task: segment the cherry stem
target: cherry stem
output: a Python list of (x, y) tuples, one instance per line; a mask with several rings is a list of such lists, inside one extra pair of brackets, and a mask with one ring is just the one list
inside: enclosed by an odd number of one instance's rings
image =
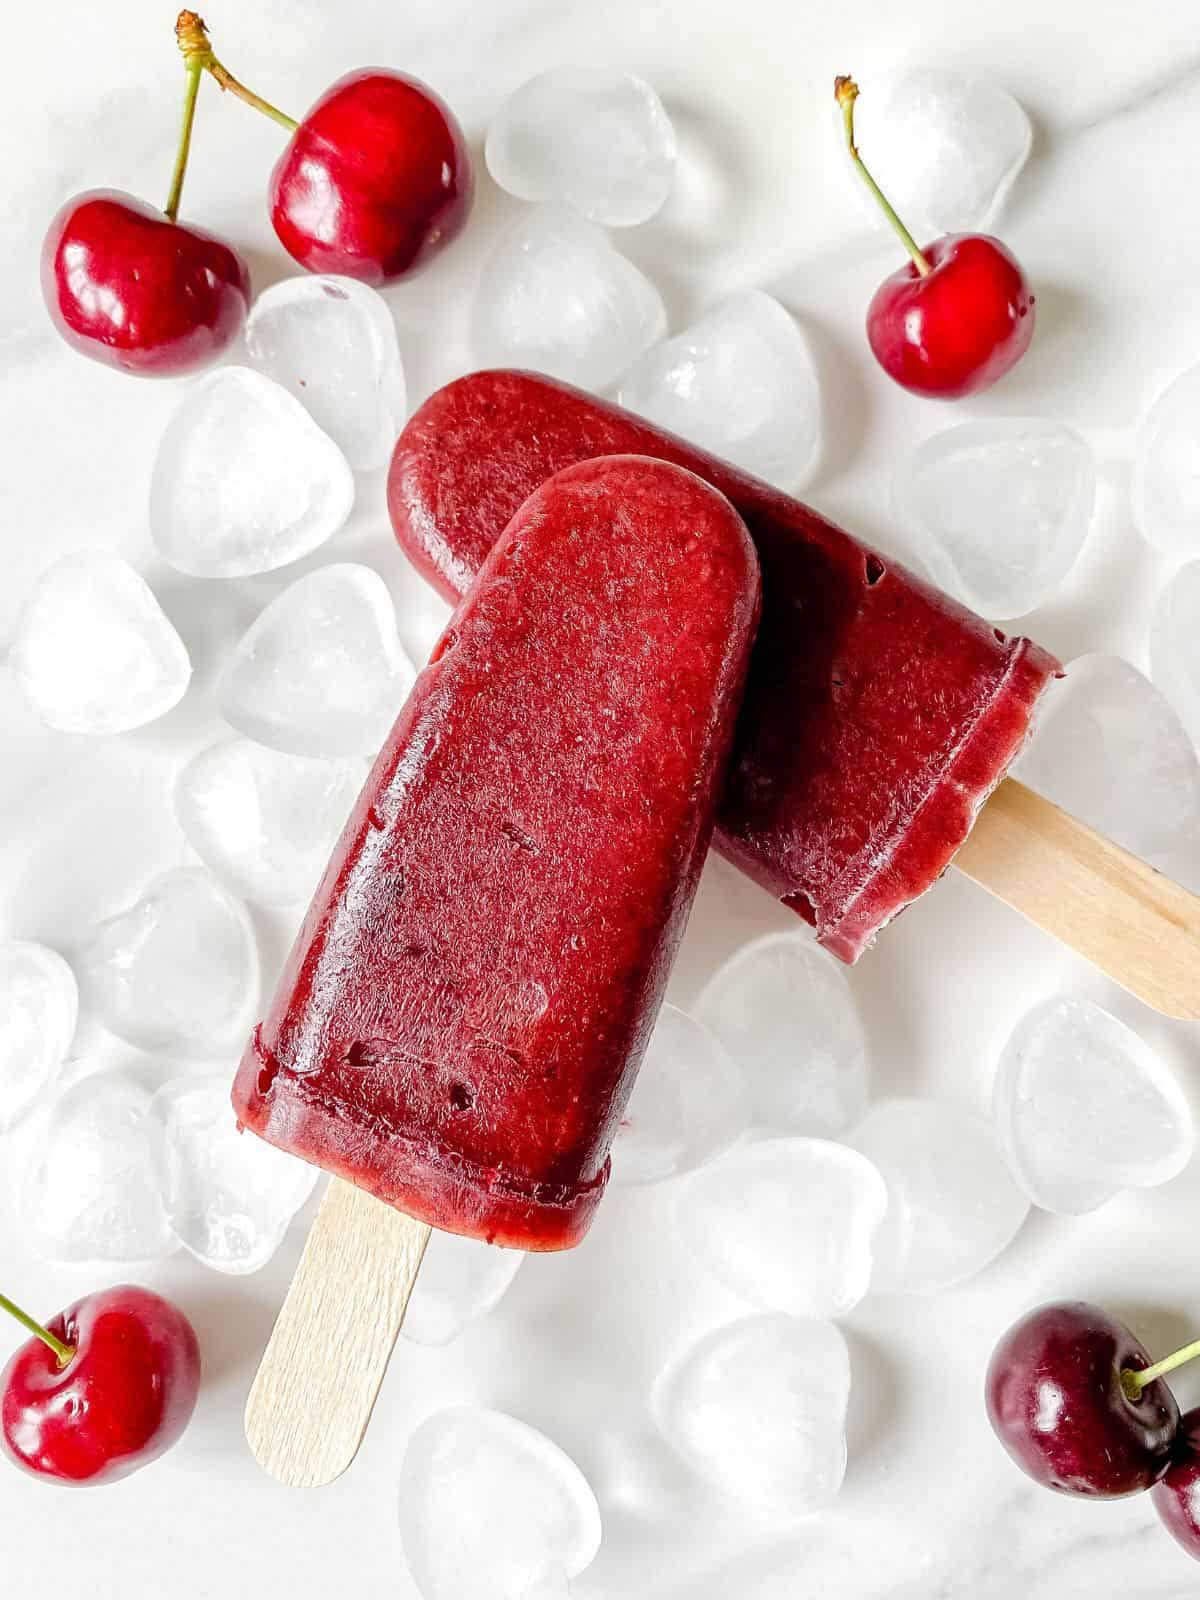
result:
[(203, 68), (198, 61), (187, 61), (186, 66), (186, 87), (181, 131), (168, 199), (164, 209), (167, 217), (173, 222), (177, 220), (191, 144), (198, 90)]
[(912, 259), (920, 276), (928, 276), (932, 271), (932, 265), (898, 215), (863, 162), (854, 139), (854, 105), (860, 91), (852, 77), (840, 76), (835, 79), (835, 97), (842, 110), (845, 135), (849, 154), (863, 180), (873, 195)]
[(0, 1293), (0, 1308), (7, 1312), (29, 1332), (37, 1337), (55, 1354), (60, 1368), (65, 1368), (75, 1356), (76, 1351), (72, 1346), (59, 1339), (5, 1296)]
[(1122, 1369), (1120, 1376), (1121, 1385), (1128, 1398), (1136, 1401), (1150, 1383), (1200, 1356), (1200, 1339), (1183, 1347), (1172, 1354), (1143, 1369)]
[(205, 23), (195, 12), (185, 10), (179, 13), (176, 24), (176, 37), (179, 48), (189, 69), (196, 63), (198, 69), (209, 73), (223, 90), (227, 91), (270, 118), (293, 133), (299, 125), (297, 121), (250, 90), (232, 75), (214, 55)]

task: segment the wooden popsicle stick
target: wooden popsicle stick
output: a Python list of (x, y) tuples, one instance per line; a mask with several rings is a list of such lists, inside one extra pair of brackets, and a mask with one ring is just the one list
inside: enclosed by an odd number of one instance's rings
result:
[(245, 1434), (255, 1457), (266, 1471), (287, 1486), (314, 1487), (332, 1482), (351, 1464), (360, 1446), (416, 1280), (431, 1229), (340, 1179), (333, 1179), (324, 1198), (249, 1394), (245, 1415)]
[(958, 870), (1079, 953), (1146, 1004), (1169, 1016), (1200, 1021), (1200, 899), (1011, 777), (994, 792), (953, 861)]

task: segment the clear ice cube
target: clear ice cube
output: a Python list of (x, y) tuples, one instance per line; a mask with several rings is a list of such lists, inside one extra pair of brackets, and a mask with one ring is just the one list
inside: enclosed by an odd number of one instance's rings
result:
[(849, 1355), (844, 1338), (833, 1323), (774, 1314), (751, 1317), (716, 1328), (668, 1363), (656, 1381), (652, 1396), (653, 1414), (663, 1436), (695, 1470), (720, 1490), (765, 1511), (772, 1520), (792, 1520), (828, 1506), (842, 1485), (847, 1459), (845, 1423), (851, 1380)]
[(535, 1429), (503, 1413), (461, 1405), (433, 1413), (416, 1429), (409, 1441), (400, 1474), (400, 1529), (406, 1561), (423, 1600), (525, 1600), (533, 1594), (553, 1593), (553, 1583), (576, 1576), (593, 1561), (601, 1539), (600, 1513), (594, 1494), (580, 1470), (560, 1448)]
[(937, 584), (986, 617), (1019, 617), (1041, 604), (1063, 581), (1081, 551), (1091, 523), (1096, 489), (1096, 464), (1092, 450), (1078, 434), (1059, 423), (1037, 419), (995, 418), (964, 423), (924, 440), (900, 464), (892, 486), (897, 515), (909, 536), (911, 550)]
[(1181, 567), (1163, 592), (1154, 611), (1150, 636), (1150, 653), (1153, 680), (1179, 715), (1195, 746), (1200, 748), (1200, 571), (1200, 560)]
[(733, 1143), (747, 1126), (747, 1106), (740, 1070), (710, 1029), (695, 1018), (667, 1002), (662, 1008), (611, 1151), (613, 1182), (623, 1184), (654, 1183), (702, 1165)]
[(174, 707), (185, 694), (192, 672), (187, 650), (144, 580), (128, 563), (109, 553), (82, 550), (62, 558), (38, 577), (20, 616), (8, 661), (23, 692), (42, 721), (59, 731), (97, 735), (116, 734), (153, 721)]
[(150, 494), (150, 530), (158, 550), (167, 562), (189, 576), (230, 579), (274, 570), (314, 551), (345, 523), (354, 502), (354, 475), (341, 451), (285, 388), (249, 368), (230, 366), (210, 373), (189, 387), (163, 435), (153, 467)]
[(247, 320), (244, 336), (253, 368), (287, 389), (339, 448), (354, 470), (370, 470), (386, 465), (406, 412), (406, 387), (393, 317), (384, 298), (370, 287), (351, 278), (305, 274), (283, 280), (258, 295)]
[(80, 953), (79, 974), (85, 996), (111, 1031), (139, 1047), (190, 1056), (213, 1055), (240, 1047), (249, 1031), (258, 994), (258, 958), (254, 931), (244, 908), (209, 871), (198, 868), (178, 868), (156, 878), (134, 905), (98, 926)]
[(499, 186), (522, 200), (567, 205), (598, 224), (625, 227), (646, 221), (662, 207), (672, 187), (676, 158), (676, 137), (670, 120), (654, 88), (640, 78), (603, 67), (578, 65), (555, 67), (527, 81), (506, 100), (489, 125), (485, 150), (488, 169)]
[(793, 490), (807, 478), (819, 455), (821, 436), (820, 396), (815, 362), (804, 334), (784, 307), (769, 294), (753, 289), (733, 295), (703, 315), (687, 329), (644, 353), (622, 377), (617, 395), (622, 405), (780, 487)]
[(0, 940), (0, 1134), (9, 1131), (25, 1114), (55, 1078), (75, 1034), (78, 1008), (77, 984), (71, 968), (58, 953), (39, 944), (20, 940)]
[(1001, 1053), (994, 1084), (993, 1107), (997, 1135), (1012, 1172), (1033, 1203), (1053, 1213), (1080, 1214), (1096, 1209), (1124, 1189), (1154, 1187), (1176, 1176), (1190, 1160), (1195, 1142), (1189, 1105), (1167, 1065), (1136, 1033), (1092, 1002), (1069, 996), (1052, 996), (1034, 1008), (1018, 1024)]
[(681, 1238), (695, 1257), (733, 1290), (755, 1305), (799, 1317), (838, 1317), (849, 1311), (866, 1295), (871, 1279), (874, 1241), (888, 1207), (885, 1181), (871, 1161), (848, 1146), (820, 1139), (788, 1138), (742, 1146), (681, 1181), (677, 1189), (676, 1222)]
[(175, 787), (175, 812), (190, 843), (205, 862), (247, 900), (265, 906), (288, 906), (309, 900), (362, 786), (366, 772), (360, 763), (327, 761), (288, 755), (243, 738), (221, 741), (198, 754), (182, 769)]
[(156, 1128), (147, 1115), (152, 1097), (135, 1081), (119, 1071), (104, 1071), (80, 1080), (58, 1097), (40, 1130), (22, 1193), (27, 1227), (42, 1253), (58, 1261), (134, 1262), (158, 1259), (175, 1249), (163, 1206)]
[(844, 972), (807, 935), (784, 933), (764, 936), (739, 949), (708, 982), (699, 999), (695, 1015), (712, 1030), (744, 1072), (753, 1120), (764, 1126), (823, 1136), (839, 1133), (862, 1117), (867, 1101), (867, 1045), (860, 1016)]
[(399, 641), (394, 608), (384, 581), (369, 567), (346, 563), (323, 567), (295, 581), (264, 609), (239, 642), (220, 676), (219, 691), (222, 713), (236, 730), (263, 744), (291, 754), (330, 758), (372, 755), (380, 748), (416, 677)]
[(471, 334), (475, 358), (479, 364), (530, 368), (586, 388), (601, 389), (615, 380), (645, 350), (666, 333), (666, 312), (659, 292), (643, 273), (613, 247), (604, 229), (561, 208), (539, 207), (524, 211), (505, 228), (484, 265), (472, 311)]
[(968, 1279), (988, 1265), (1014, 1238), (1028, 1213), (1028, 1202), (1005, 1165), (988, 1122), (968, 1110), (932, 1101), (896, 1098), (875, 1103), (848, 1141), (878, 1167), (888, 1189), (888, 1209), (874, 1243), (873, 1291), (885, 1293), (934, 1293)]
[[(1032, 147), (1032, 126), (1024, 110), (1008, 92), (989, 79), (934, 68), (905, 71), (883, 94), (866, 81), (856, 108), (856, 139), (873, 175), (907, 225), (920, 235), (985, 229), (995, 220)], [(871, 201), (871, 215), (878, 225), (885, 225), (878, 207)]]
[(1043, 700), (1033, 740), (1014, 771), (1021, 780), (1126, 849), (1172, 876), (1185, 880), (1194, 869), (1195, 844), (1200, 823), (1200, 764), (1188, 734), (1164, 696), (1131, 664), (1117, 657), (1094, 654), (1070, 662), (1065, 679), (1050, 686)]
[(460, 1335), (468, 1323), (491, 1311), (506, 1293), (526, 1257), (523, 1251), (495, 1246), (462, 1236), (436, 1231), (430, 1237), (402, 1326), (403, 1335), (415, 1343), (438, 1346), (449, 1344)]
[(213, 1270), (232, 1275), (247, 1275), (264, 1268), (279, 1247), (294, 1216), (311, 1195), (319, 1175), (317, 1169), (239, 1129), (230, 1100), (230, 1075), (223, 1073), (176, 1079), (161, 1087), (148, 1110), (161, 1140), (163, 1197), (168, 1222), (175, 1237), (192, 1256)]
[(1200, 364), (1175, 379), (1153, 403), (1138, 432), (1132, 480), (1134, 518), (1142, 535), (1152, 546), (1182, 561), (1200, 556)]

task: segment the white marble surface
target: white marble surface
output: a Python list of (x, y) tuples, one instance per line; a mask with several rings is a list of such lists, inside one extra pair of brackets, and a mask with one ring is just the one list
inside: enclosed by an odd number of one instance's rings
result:
[[(405, 1437), (431, 1408), (466, 1398), (501, 1407), (541, 1427), (576, 1457), (598, 1491), (606, 1532), (598, 1561), (574, 1586), (579, 1600), (791, 1600), (797, 1596), (975, 1600), (1181, 1600), (1200, 1591), (1200, 1574), (1158, 1530), (1146, 1499), (1105, 1507), (1052, 1498), (1019, 1478), (987, 1431), (979, 1385), (992, 1340), (1020, 1310), (1046, 1296), (1092, 1296), (1125, 1313), (1155, 1350), (1172, 1347), (1200, 1321), (1196, 1236), (1200, 1165), (1170, 1184), (1076, 1220), (1035, 1215), (1007, 1254), (979, 1280), (930, 1301), (868, 1300), (845, 1321), (854, 1369), (849, 1474), (835, 1507), (780, 1537), (700, 1489), (655, 1440), (645, 1406), (652, 1373), (685, 1340), (743, 1309), (694, 1272), (668, 1235), (666, 1190), (612, 1192), (586, 1245), (568, 1257), (532, 1260), (499, 1310), (445, 1351), (401, 1345), (356, 1469), (317, 1497), (283, 1490), (259, 1475), (240, 1438), (241, 1401), (304, 1235), (299, 1224), (272, 1268), (250, 1281), (222, 1280), (180, 1259), (139, 1276), (179, 1298), (200, 1327), (209, 1373), (197, 1422), (183, 1447), (157, 1468), (103, 1493), (64, 1495), (5, 1470), (0, 1477), (5, 1589), (111, 1597), (164, 1592), (176, 1599), (414, 1594), (399, 1551), (394, 1500)], [(769, 287), (798, 315), (819, 351), (829, 412), (829, 447), (809, 495), (818, 506), (887, 548), (889, 464), (896, 453), (952, 418), (889, 387), (869, 362), (860, 329), (867, 294), (895, 256), (865, 225), (832, 141), (828, 90), (833, 73), (933, 62), (993, 72), (1037, 120), (1035, 153), (1002, 226), (1039, 292), (1039, 332), (1031, 355), (1007, 383), (952, 417), (1030, 412), (1059, 417), (1084, 431), (1102, 457), (1102, 495), (1089, 547), (1066, 587), (1027, 626), (1064, 656), (1107, 648), (1144, 665), (1149, 608), (1171, 569), (1141, 544), (1129, 523), (1127, 480), (1133, 425), (1165, 377), (1200, 358), (1200, 221), (1195, 202), (1195, 153), (1200, 144), (1200, 56), (1191, 8), (1174, 0), (1020, 0), (965, 8), (951, 0), (743, 0), (338, 0), (215, 0), (207, 15), (222, 55), (274, 99), (299, 111), (338, 73), (362, 63), (401, 65), (432, 81), (458, 108), (477, 148), (491, 107), (517, 82), (556, 61), (601, 60), (644, 73), (663, 94), (683, 136), (680, 184), (665, 213), (624, 241), (666, 292), (673, 326), (731, 287)], [(172, 385), (133, 382), (74, 357), (51, 335), (36, 294), (36, 250), (46, 219), (72, 190), (110, 184), (159, 199), (168, 179), (179, 89), (169, 7), (146, 0), (74, 1), (6, 11), (0, 287), (1, 649), (30, 580), (58, 553), (86, 544), (124, 552), (144, 570), (193, 652), (197, 679), (183, 706), (147, 730), (95, 743), (42, 730), (0, 670), (0, 933), (42, 939), (68, 952), (92, 920), (124, 906), (156, 871), (190, 859), (167, 800), (172, 776), (190, 752), (222, 732), (211, 689), (223, 651), (295, 571), (214, 587), (183, 581), (152, 558), (145, 516), (151, 450), (173, 400)], [(995, 1055), (1016, 1015), (1058, 986), (1101, 1000), (1164, 1050), (1196, 1100), (1197, 1031), (1157, 1019), (953, 874), (851, 976), (869, 1023), (876, 1091), (931, 1094), (984, 1109)], [(205, 87), (185, 212), (246, 246), (260, 287), (291, 270), (269, 229), (261, 194), (279, 131)], [(487, 243), (512, 207), (485, 179), (470, 231), (439, 267), (391, 294), (414, 399), (468, 366), (465, 301)], [(726, 866), (710, 866), (674, 988), (685, 1002), (722, 953), (750, 934), (791, 923)], [(426, 649), (443, 616), (391, 543), (377, 481), (363, 481), (354, 520), (316, 559), (366, 560), (392, 587), (406, 645)], [(119, 1272), (46, 1267), (29, 1254), (9, 1204), (0, 1217), (0, 1284), (45, 1312)], [(257, 919), (269, 974), (289, 934), (288, 918)], [(125, 1054), (85, 1025), (80, 1062)], [(1184, 1403), (1200, 1402), (1200, 1373), (1184, 1372), (1177, 1386)]]

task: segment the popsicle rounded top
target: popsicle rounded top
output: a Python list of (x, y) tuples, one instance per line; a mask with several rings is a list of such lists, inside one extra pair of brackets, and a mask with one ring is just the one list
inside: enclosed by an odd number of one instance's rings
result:
[(814, 925), (820, 942), (843, 960), (854, 961), (883, 925), (939, 878), (1025, 740), (1036, 701), (1060, 665), (1028, 639), (1010, 638), (792, 498), (617, 407), (537, 374), (500, 370), (470, 374), (435, 393), (411, 418), (397, 442), (388, 478), (389, 509), (398, 540), (413, 562), (445, 596), (463, 592), (514, 510), (538, 484), (573, 461), (633, 451), (684, 466), (722, 491), (742, 514), (758, 549), (763, 579), (763, 612), (729, 779), (718, 819), (717, 844), (742, 869)]
[(452, 618), (377, 760), (300, 932), (273, 1003), (240, 1066), (233, 1098), (241, 1122), (268, 1140), (333, 1171), (432, 1225), (528, 1249), (562, 1249), (583, 1235), (608, 1178), (608, 1149), (649, 1035), (710, 837), (759, 611), (758, 563), (744, 524), (725, 499), (690, 473), (665, 463), (627, 457), (585, 463), (552, 477), (519, 510)]

